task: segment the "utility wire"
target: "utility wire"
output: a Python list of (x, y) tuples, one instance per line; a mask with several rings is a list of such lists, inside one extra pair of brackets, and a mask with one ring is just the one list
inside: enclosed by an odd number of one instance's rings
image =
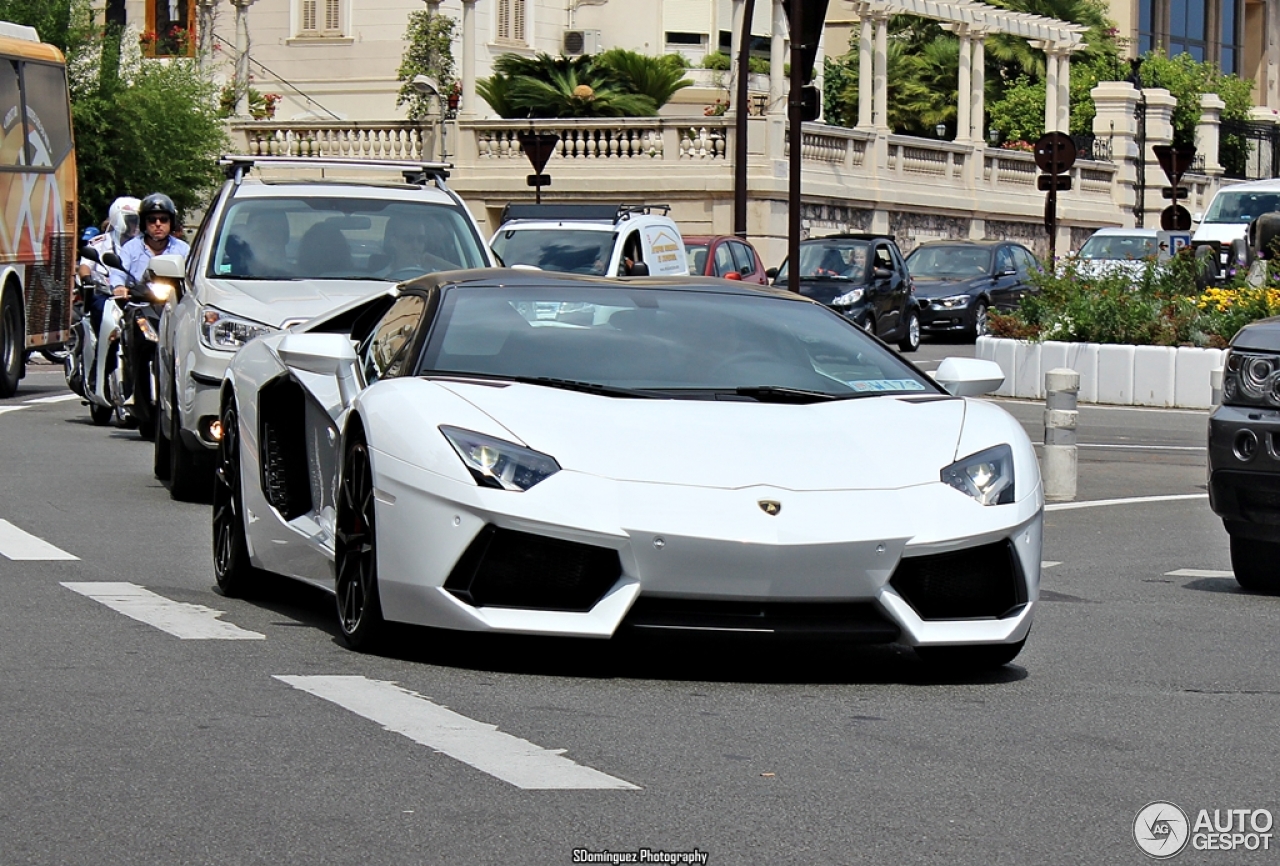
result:
[[(249, 63), (279, 82), (299, 96), (309, 106), (313, 106), (325, 112), (335, 120), (342, 121), (341, 117), (300, 90), (290, 82), (257, 60), (250, 56)], [(235, 45), (216, 33), (212, 35), (216, 41), (234, 49)]]

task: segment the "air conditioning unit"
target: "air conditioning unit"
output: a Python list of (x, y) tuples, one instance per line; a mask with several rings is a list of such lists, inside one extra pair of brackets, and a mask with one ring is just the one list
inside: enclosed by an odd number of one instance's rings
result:
[(591, 55), (599, 53), (601, 49), (601, 31), (597, 29), (591, 30), (566, 30), (563, 34), (563, 44), (562, 53), (566, 56)]

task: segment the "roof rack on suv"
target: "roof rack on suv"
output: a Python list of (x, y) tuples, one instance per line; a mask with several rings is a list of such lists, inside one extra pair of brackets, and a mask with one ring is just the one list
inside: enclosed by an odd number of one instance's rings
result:
[(501, 218), (502, 223), (520, 219), (555, 220), (579, 220), (619, 222), (628, 218), (633, 214), (647, 214), (660, 210), (664, 216), (670, 212), (670, 204), (623, 204), (619, 205), (588, 203), (552, 203), (550, 204), (509, 204), (505, 206)]
[(248, 170), (257, 165), (285, 166), (313, 168), (338, 168), (354, 170), (399, 170), (407, 183), (420, 183), (430, 180), (441, 182), (447, 178), (452, 164), (437, 162), (385, 160), (350, 158), (320, 158), (281, 156), (223, 155), (218, 164), (223, 167), (225, 176), (238, 184)]

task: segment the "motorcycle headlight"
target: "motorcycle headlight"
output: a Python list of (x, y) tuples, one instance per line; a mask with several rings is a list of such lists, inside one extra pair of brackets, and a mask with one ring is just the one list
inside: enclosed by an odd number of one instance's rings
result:
[(1225, 404), (1280, 407), (1280, 356), (1247, 352), (1231, 349), (1227, 354), (1224, 366), (1223, 398)]
[(159, 279), (153, 279), (147, 283), (147, 287), (149, 298), (153, 303), (162, 304), (166, 303), (174, 296), (174, 286), (170, 281)]
[(861, 300), (865, 292), (865, 288), (857, 288), (835, 298), (832, 302), (832, 306), (851, 306)]
[(969, 295), (957, 295), (948, 297), (935, 299), (931, 302), (934, 306), (949, 309), (959, 308), (967, 306), (971, 299)]
[(1012, 451), (1009, 445), (1003, 444), (966, 457), (943, 469), (941, 473), (941, 481), (971, 496), (983, 505), (1008, 504), (1014, 502), (1014, 468)]
[(206, 308), (203, 313), (200, 331), (201, 341), (209, 348), (226, 351), (235, 351), (248, 342), (256, 337), (273, 332), (274, 328), (263, 324), (235, 317), (211, 308)]
[(457, 453), (477, 483), (481, 486), (512, 491), (525, 491), (559, 471), (561, 467), (552, 457), (510, 442), (459, 428), (441, 425), (439, 429)]

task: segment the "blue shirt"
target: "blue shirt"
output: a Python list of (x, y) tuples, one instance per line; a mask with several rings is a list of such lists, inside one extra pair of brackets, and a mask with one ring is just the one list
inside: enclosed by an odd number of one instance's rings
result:
[[(122, 262), (126, 271), (133, 276), (135, 280), (141, 280), (154, 254), (146, 244), (144, 235), (138, 235), (124, 244), (120, 252)], [(170, 235), (166, 249), (160, 254), (178, 254), (185, 257), (189, 251), (189, 244)]]

